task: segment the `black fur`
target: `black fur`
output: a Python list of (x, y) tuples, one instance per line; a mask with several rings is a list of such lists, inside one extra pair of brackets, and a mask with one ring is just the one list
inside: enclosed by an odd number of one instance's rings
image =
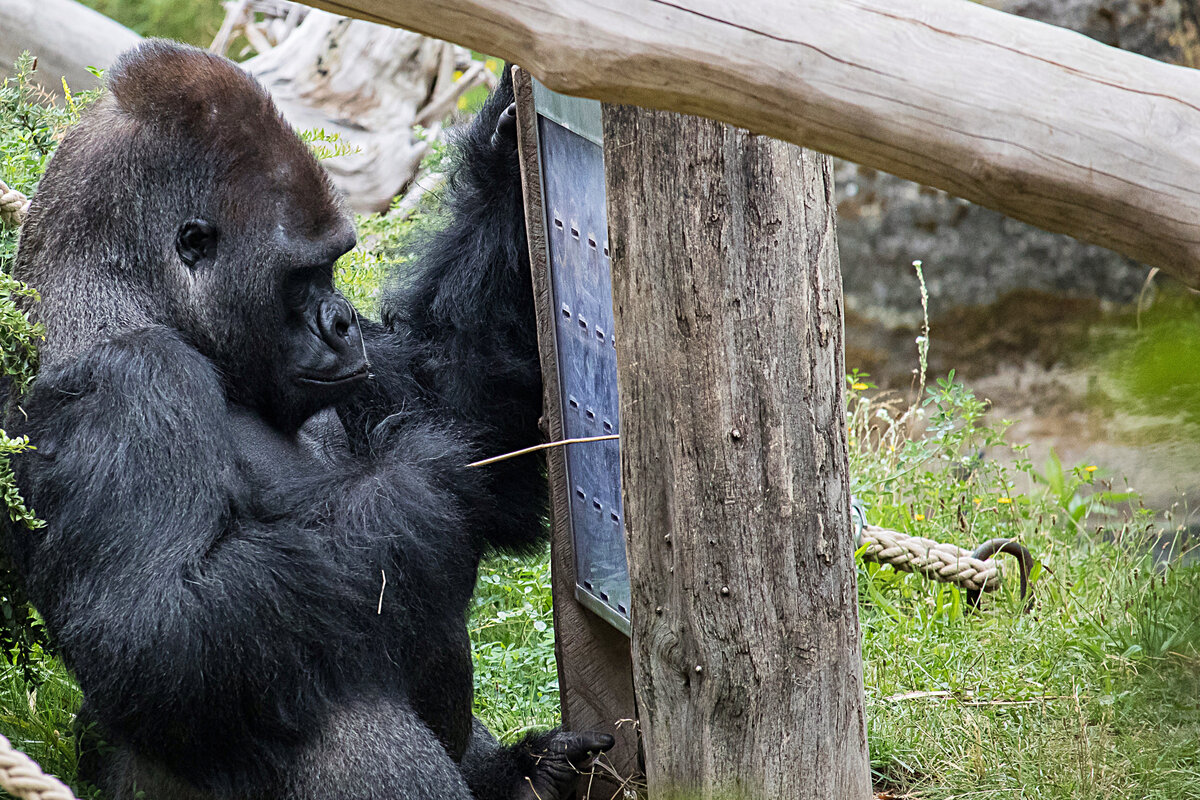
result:
[(317, 163), (281, 120), (264, 91), (231, 63), (193, 48), (152, 40), (124, 55), (109, 73), (109, 93), (65, 139), (42, 180), (17, 256), (16, 275), (41, 290), (43, 301), (30, 310), (47, 328), (42, 370), (32, 390), (9, 409), (7, 430), (29, 435), (39, 449), (14, 463), (20, 488), (48, 526), (39, 532), (10, 526), (6, 542), (62, 654), (84, 688), (84, 726), (109, 747), (87, 749), (80, 766), (114, 798), (388, 798), (557, 800), (571, 791), (577, 767), (612, 740), (553, 731), (502, 748), (471, 717), (472, 676), (465, 617), (480, 557), (488, 548), (527, 548), (538, 541), (545, 494), (536, 457), (488, 469), (468, 469), (471, 460), (536, 442), (540, 394), (519, 187), (505, 81), (465, 135), (451, 188), (446, 229), (426, 243), (424, 258), (406, 283), (397, 279), (383, 298), (383, 325), (358, 320), (332, 286), (332, 262), (353, 243), (353, 230)]

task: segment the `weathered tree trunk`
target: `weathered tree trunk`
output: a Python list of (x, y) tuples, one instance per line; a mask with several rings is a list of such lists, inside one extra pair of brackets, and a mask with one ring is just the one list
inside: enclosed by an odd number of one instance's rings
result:
[[(913, 275), (912, 261), (922, 259), (933, 324), (934, 358), (963, 352), (958, 346), (949, 351), (935, 343), (939, 337), (957, 338), (960, 332), (941, 323), (940, 317), (961, 307), (996, 303), (1010, 293), (1031, 290), (1060, 297), (1089, 297), (1126, 304), (1139, 296), (1146, 284), (1147, 267), (1116, 252), (1063, 235), (1049, 233), (952, 196), (874, 170), (835, 160), (838, 207), (839, 246), (847, 315), (848, 364), (869, 371), (874, 382), (897, 388), (911, 387), (911, 356), (896, 360), (880, 336), (880, 327), (905, 329), (894, 341), (904, 340), (905, 353), (913, 352), (909, 329), (920, 316), (920, 286)], [(983, 0), (993, 8), (1082, 33), (1105, 44), (1174, 64), (1200, 67), (1200, 2), (1173, 0)], [(961, 376), (968, 367), (989, 369), (1001, 350), (979, 342), (989, 352), (981, 358), (955, 360)], [(1056, 335), (1024, 337), (1029, 341), (1009, 353), (1022, 359), (1032, 347), (1045, 354)], [(857, 330), (856, 316), (865, 324), (873, 323), (869, 332)], [(995, 318), (993, 312), (982, 312), (981, 318)]]
[(34, 78), (41, 87), (60, 96), (64, 77), (72, 93), (93, 88), (99, 83), (86, 67), (108, 68), (120, 53), (140, 40), (136, 33), (94, 10), (72, 0), (0, 0), (0, 79), (9, 75), (16, 58), (27, 49), (39, 60)]
[(604, 131), (621, 403), (623, 485), (632, 588), (634, 673), (651, 799), (682, 789), (695, 797), (822, 798), (857, 800), (870, 795), (856, 592), (850, 528), (843, 391), (842, 314), (829, 158), (711, 121), (627, 107), (605, 107)]

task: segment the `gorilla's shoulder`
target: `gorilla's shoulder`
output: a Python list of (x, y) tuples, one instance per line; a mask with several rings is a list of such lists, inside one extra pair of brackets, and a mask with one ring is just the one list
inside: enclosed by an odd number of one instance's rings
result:
[(43, 367), (32, 389), (30, 401), (51, 399), (46, 395), (58, 395), (61, 403), (91, 397), (98, 394), (147, 407), (207, 404), (217, 401), (224, 407), (224, 395), (220, 380), (211, 362), (170, 328), (148, 325), (102, 341), (66, 361)]

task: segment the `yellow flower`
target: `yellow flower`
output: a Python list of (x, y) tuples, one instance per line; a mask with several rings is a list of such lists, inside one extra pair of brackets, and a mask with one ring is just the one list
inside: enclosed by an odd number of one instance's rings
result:
[(1094, 465), (1089, 465), (1085, 467), (1085, 471), (1089, 473), (1093, 473), (1097, 471), (1098, 467)]
[(488, 59), (485, 63), (486, 68), (490, 71), (495, 72), (498, 67), (498, 62), (494, 59)]
[(462, 70), (455, 70), (453, 74), (453, 80), (457, 81), (462, 78), (464, 74)]
[(863, 391), (869, 388), (867, 384), (862, 382), (857, 382), (852, 385), (852, 389), (856, 391)]
[(999, 497), (997, 502), (1003, 504), (1012, 504), (1012, 499), (1008, 497)]
[(982, 503), (982, 499), (977, 497), (973, 499), (973, 501), (975, 505), (979, 505)]
[(849, 446), (849, 447), (853, 448), (856, 444), (856, 440), (852, 438), (850, 438), (848, 442)]
[(925, 515), (920, 513), (916, 513), (914, 516), (915, 521), (916, 521), (920, 522), (925, 520)]

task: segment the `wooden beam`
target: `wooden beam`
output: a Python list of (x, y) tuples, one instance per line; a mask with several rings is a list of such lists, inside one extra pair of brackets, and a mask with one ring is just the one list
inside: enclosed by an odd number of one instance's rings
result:
[(715, 118), (931, 185), (1038, 226), (1116, 250), (1200, 286), (1200, 74), (1111, 48), (1078, 34), (962, 0), (462, 0), (314, 0), (317, 6), (409, 28), (516, 61), (552, 88), (576, 95)]

